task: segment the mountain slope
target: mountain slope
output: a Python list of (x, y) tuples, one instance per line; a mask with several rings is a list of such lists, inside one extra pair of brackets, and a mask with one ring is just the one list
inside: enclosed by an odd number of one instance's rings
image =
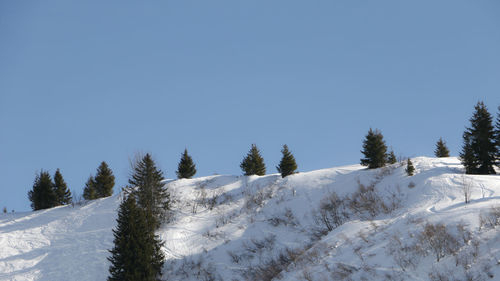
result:
[[(500, 221), (492, 208), (500, 205), (500, 177), (495, 175), (481, 176), (463, 175), (461, 163), (455, 158), (419, 158), (412, 159), (416, 169), (415, 177), (406, 176), (403, 165), (397, 164), (381, 169), (371, 170), (355, 165), (296, 174), (283, 179), (279, 175), (255, 176), (217, 176), (170, 181), (166, 183), (174, 201), (171, 221), (158, 231), (165, 243), (164, 249), (167, 259), (163, 272), (169, 280), (340, 280), (422, 280), (450, 278), (449, 280), (485, 280), (500, 278), (500, 236), (496, 228)], [(67, 206), (36, 212), (0, 215), (0, 280), (105, 280), (109, 264), (106, 259), (112, 246), (112, 232), (120, 199), (119, 195), (86, 203), (81, 206)], [(345, 203), (342, 224), (330, 231), (326, 231), (319, 209), (334, 192)], [(446, 241), (455, 241), (442, 247), (442, 256), (429, 245), (447, 235)], [(463, 187), (470, 187), (471, 199), (470, 204), (464, 204)]]

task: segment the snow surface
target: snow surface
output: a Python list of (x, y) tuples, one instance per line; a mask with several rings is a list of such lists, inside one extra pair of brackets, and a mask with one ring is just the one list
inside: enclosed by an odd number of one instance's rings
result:
[[(369, 170), (359, 165), (346, 166), (296, 174), (283, 179), (277, 174), (262, 176), (216, 176), (166, 181), (166, 187), (170, 190), (174, 205), (171, 221), (163, 226), (158, 232), (165, 244), (163, 249), (166, 256), (164, 276), (170, 280), (252, 280), (252, 272), (267, 266), (288, 248), (301, 253), (279, 273), (273, 280), (430, 280), (429, 274), (442, 274), (451, 280), (500, 280), (500, 234), (497, 228), (480, 224), (480, 216), (485, 216), (493, 207), (500, 206), (500, 175), (463, 175), (463, 168), (457, 158), (431, 158), (421, 157), (412, 159), (417, 173), (410, 178), (405, 174), (405, 166), (398, 163), (381, 169)], [(0, 280), (105, 280), (108, 274), (108, 249), (112, 249), (112, 233), (121, 196), (117, 195), (73, 206), (65, 206), (41, 211), (0, 215)], [(334, 192), (341, 196), (350, 195), (358, 189), (359, 184), (368, 185), (373, 184), (380, 195), (388, 204), (392, 197), (399, 206), (390, 212), (381, 213), (371, 218), (354, 214), (344, 224), (321, 237), (314, 239), (313, 231), (322, 225), (315, 218), (321, 199)], [(401, 267), (393, 250), (396, 241), (402, 245), (420, 245), (418, 238), (426, 223), (443, 223), (458, 239), (463, 232), (457, 231), (457, 225), (465, 225), (472, 238), (462, 244), (456, 253), (447, 255), (438, 262), (430, 250), (398, 253), (410, 256), (414, 265)], [(472, 187), (471, 202), (465, 205), (462, 189), (464, 183)]]

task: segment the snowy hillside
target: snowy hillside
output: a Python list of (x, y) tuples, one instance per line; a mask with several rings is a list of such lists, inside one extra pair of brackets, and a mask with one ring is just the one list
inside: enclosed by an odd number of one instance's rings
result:
[[(500, 180), (500, 176), (464, 176), (462, 167), (456, 158), (412, 158), (417, 173), (409, 178), (400, 163), (382, 169), (368, 170), (358, 165), (327, 169), (296, 174), (283, 179), (279, 175), (255, 176), (213, 176), (188, 180), (175, 180), (167, 183), (175, 206), (171, 222), (160, 229), (159, 234), (165, 243), (164, 250), (167, 258), (163, 272), (171, 280), (500, 280), (500, 207)], [(34, 212), (0, 215), (0, 280), (104, 280), (108, 274), (108, 251), (112, 246), (112, 234), (120, 195), (93, 201), (82, 206), (69, 206)], [(464, 204), (464, 189), (470, 189), (470, 204)]]

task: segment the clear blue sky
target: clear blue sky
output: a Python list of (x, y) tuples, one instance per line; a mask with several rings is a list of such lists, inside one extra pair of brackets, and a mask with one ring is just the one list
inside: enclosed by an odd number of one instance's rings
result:
[(104, 159), (116, 175), (115, 192), (126, 183), (129, 173), (129, 160), (138, 152), (151, 152), (168, 178), (173, 178), (181, 152), (186, 146), (196, 162), (199, 176), (218, 174), (241, 174), (239, 164), (253, 142), (261, 149), (269, 173), (275, 173), (282, 145), (286, 143), (294, 153), (301, 171), (359, 163), (362, 139), (370, 127), (381, 129), (388, 145), (393, 147), (398, 156), (432, 156), (436, 140), (441, 136), (447, 141), (453, 155), (458, 155), (462, 133), (478, 100), (483, 100), (494, 115), (500, 102), (500, 1), (451, 0), (447, 1), (290, 1), (91, 1), (0, 1), (0, 207), (22, 211), (30, 210), (27, 196), (37, 171), (60, 169), (73, 193), (80, 194), (87, 178)]

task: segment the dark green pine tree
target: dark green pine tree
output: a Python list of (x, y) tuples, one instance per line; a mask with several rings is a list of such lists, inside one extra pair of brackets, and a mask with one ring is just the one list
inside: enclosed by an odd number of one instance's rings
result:
[(407, 162), (407, 166), (405, 170), (408, 176), (413, 176), (414, 174), (415, 169), (411, 160), (408, 158)]
[(387, 156), (387, 163), (391, 164), (395, 164), (397, 161), (396, 155), (395, 154), (393, 150), (391, 149), (390, 153)]
[(282, 154), (282, 158), (278, 166), (276, 167), (279, 173), (281, 173), (282, 178), (284, 178), (289, 175), (296, 173), (297, 167), (297, 165), (295, 159), (293, 155), (289, 150), (287, 144), (283, 145), (283, 149), (281, 150)]
[(121, 203), (119, 208), (116, 228), (113, 230), (114, 242), (114, 247), (110, 250), (111, 256), (107, 259), (112, 263), (109, 269), (110, 275), (107, 281), (134, 281), (138, 280), (151, 281), (161, 280), (161, 270), (164, 260), (164, 256), (161, 250), (162, 243), (158, 237), (154, 233), (154, 229), (149, 228), (147, 222), (144, 211), (137, 205), (133, 196), (130, 196)]
[(93, 200), (98, 198), (97, 196), (97, 192), (95, 186), (95, 182), (93, 177), (91, 174), (88, 179), (85, 185), (83, 192), (83, 198), (86, 200)]
[(32, 190), (28, 192), (28, 197), (31, 202), (31, 206), (33, 210), (37, 210), (50, 208), (56, 206), (57, 201), (56, 200), (56, 195), (54, 191), (54, 184), (52, 181), (50, 174), (46, 171), (42, 171), (36, 177), (33, 186)]
[(162, 171), (157, 168), (150, 154), (146, 154), (142, 159), (137, 161), (134, 165), (132, 178), (129, 180), (129, 184), (135, 189), (132, 193), (136, 198), (139, 206), (145, 210), (148, 223), (152, 228), (157, 229), (161, 224), (170, 207), (170, 196), (168, 191), (162, 182), (164, 179)]
[(113, 195), (113, 189), (115, 182), (115, 178), (112, 171), (108, 166), (106, 162), (103, 161), (98, 168), (96, 175), (94, 179), (95, 189), (97, 198), (107, 197)]
[(246, 176), (254, 175), (258, 175), (260, 176), (265, 175), (266, 171), (266, 169), (263, 158), (262, 157), (259, 150), (255, 144), (252, 144), (250, 150), (247, 155), (242, 161), (240, 165), (240, 167)]
[(361, 165), (368, 166), (369, 169), (379, 168), (385, 166), (386, 162), (386, 157), (387, 147), (383, 138), (382, 133), (378, 130), (373, 131), (371, 127), (363, 142), (363, 150), (361, 151), (365, 157), (361, 159)]
[(460, 158), (462, 163), (465, 168), (466, 175), (467, 174), (472, 174), (476, 173), (476, 168), (478, 164), (477, 160), (474, 155), (471, 143), (471, 138), (469, 133), (468, 132), (464, 132), (463, 137), (463, 141), (464, 141), (460, 155)]
[(464, 136), (464, 145), (460, 156), (467, 173), (474, 174), (495, 174), (495, 171), (493, 167), (497, 153), (497, 150), (495, 142), (495, 134), (491, 116), (483, 102), (479, 102), (475, 107), (475, 112), (470, 120), (471, 124), (471, 127), (466, 129)]
[(196, 174), (196, 167), (192, 159), (188, 154), (188, 152), (186, 148), (185, 150), (181, 157), (180, 161), (178, 165), (178, 169), (176, 172), (177, 176), (179, 179), (184, 178), (190, 179), (191, 178)]
[(61, 174), (59, 169), (57, 169), (54, 175), (54, 190), (56, 197), (56, 204), (59, 205), (66, 205), (71, 203), (72, 201), (72, 196), (70, 191), (68, 188), (66, 183), (63, 178), (62, 174)]
[(446, 143), (440, 138), (436, 144), (436, 147), (434, 152), (435, 156), (439, 158), (444, 157), (449, 157), (449, 150), (446, 145)]

